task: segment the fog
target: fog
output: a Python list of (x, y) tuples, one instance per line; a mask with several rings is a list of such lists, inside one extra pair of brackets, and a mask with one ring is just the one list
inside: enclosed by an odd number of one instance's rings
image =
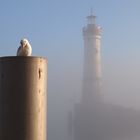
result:
[[(55, 52), (59, 53), (53, 58), (54, 59), (49, 61), (48, 69), (48, 139), (57, 139), (64, 140), (68, 139), (68, 115), (69, 111), (73, 109), (74, 103), (79, 101), (80, 99), (82, 80), (82, 59), (83, 61), (82, 54), (82, 48), (80, 52), (73, 52), (70, 48), (70, 50), (65, 49), (66, 54), (62, 54), (60, 49)], [(76, 58), (77, 53), (79, 53), (80, 58)], [(49, 60), (49, 56), (48, 59)]]
[[(140, 29), (139, 27), (140, 23), (139, 15), (140, 11), (140, 0), (134, 0), (76, 0), (40, 1), (26, 0), (23, 2), (14, 0), (16, 1), (2, 1), (0, 6), (1, 24), (0, 28), (1, 30), (0, 38), (1, 36), (0, 55), (3, 56), (15, 56), (21, 38), (28, 38), (33, 48), (33, 56), (43, 56), (48, 58), (48, 140), (88, 140), (92, 132), (95, 136), (95, 140), (139, 140), (140, 125), (139, 123), (140, 114), (140, 85), (140, 54), (140, 41), (139, 37)], [(84, 54), (84, 45), (82, 29), (87, 23), (86, 16), (88, 16), (91, 7), (93, 7), (93, 12), (97, 17), (97, 24), (102, 27), (101, 50), (102, 81), (101, 93), (102, 101), (97, 104), (94, 103), (87, 108), (81, 103), (82, 99), (83, 70)], [(85, 129), (87, 129), (81, 138), (82, 134), (80, 133), (78, 137), (78, 130)], [(79, 115), (78, 111), (84, 114)], [(86, 123), (82, 124), (82, 119)], [(95, 118), (92, 122), (91, 118)], [(81, 124), (81, 127), (76, 127)], [(84, 136), (88, 136), (85, 139)], [(93, 125), (97, 127), (92, 127)]]
[[(133, 54), (129, 57), (126, 56), (122, 57), (119, 55), (122, 58), (116, 58), (107, 62), (104, 61), (103, 68), (103, 85), (105, 101), (106, 100), (116, 104), (120, 104), (121, 105), (129, 108), (140, 109), (140, 105), (139, 100), (140, 102), (140, 96), (139, 94), (140, 88), (139, 84), (140, 80), (139, 72), (140, 68), (139, 61), (137, 53), (135, 53), (135, 55)], [(127, 56), (127, 52), (126, 50), (126, 54)]]
[[(97, 23), (100, 23), (103, 29), (102, 33), (101, 46), (102, 81), (102, 96), (103, 100), (101, 105), (97, 105), (93, 112), (98, 115), (93, 117), (91, 113), (88, 113), (83, 122), (92, 123), (92, 121), (86, 121), (91, 117), (96, 118), (95, 121), (96, 127), (100, 126), (99, 129), (94, 129), (92, 133), (95, 133), (95, 139), (102, 140), (138, 140), (139, 138), (140, 126), (139, 122), (140, 106), (140, 85), (139, 87), (140, 77), (139, 73), (140, 69), (139, 44), (139, 34), (140, 30), (137, 28), (139, 25), (138, 15), (139, 11), (139, 5), (138, 7), (131, 1), (130, 3), (125, 1), (117, 2), (118, 5), (113, 4), (111, 0), (112, 5), (109, 7), (107, 3), (102, 3), (102, 7), (98, 6), (100, 10), (103, 8), (102, 13), (97, 12), (98, 20)], [(80, 14), (70, 21), (73, 22), (64, 22), (69, 26), (62, 26), (64, 21), (63, 19), (55, 22), (53, 30), (48, 36), (48, 45), (47, 56), (49, 61), (48, 82), (48, 139), (52, 140), (56, 139), (61, 140), (80, 140), (74, 138), (76, 121), (75, 116), (77, 110), (76, 108), (84, 107), (80, 103), (82, 99), (83, 66), (84, 54), (84, 45), (82, 33), (82, 28), (84, 25), (84, 17), (80, 17)], [(90, 125), (83, 124), (87, 130), (86, 136), (90, 130)], [(90, 140), (90, 134), (85, 138)], [(78, 119), (84, 119), (82, 115)], [(96, 136), (100, 132), (101, 137)], [(107, 133), (110, 137), (106, 137)], [(58, 29), (57, 23), (60, 27)], [(92, 107), (96, 104), (89, 106)], [(82, 20), (82, 23), (78, 22)], [(78, 128), (82, 130), (82, 127)]]
[[(73, 140), (74, 136), (69, 134), (69, 111), (74, 111), (75, 104), (80, 102), (81, 100), (83, 76), (83, 53), (84, 49), (83, 45), (82, 34), (81, 35), (81, 40), (79, 40), (81, 46), (79, 46), (77, 50), (72, 51), (69, 45), (63, 50), (60, 48), (56, 49), (54, 57), (48, 57), (49, 62), (48, 83), (48, 139), (51, 140), (57, 139), (62, 140)], [(104, 54), (108, 51), (103, 48), (103, 45), (101, 45), (102, 49), (101, 53), (102, 57), (102, 94), (103, 100), (107, 105), (110, 104), (110, 109), (114, 105), (119, 108), (123, 108), (127, 112), (126, 115), (130, 113), (135, 110), (139, 110), (135, 114), (140, 114), (139, 109), (140, 111), (140, 97), (139, 93), (140, 89), (139, 82), (140, 84), (140, 78), (139, 74), (140, 68), (139, 60), (137, 52), (131, 54), (127, 49), (124, 56), (124, 52), (121, 52), (114, 50), (114, 55), (110, 54)], [(135, 138), (128, 136), (116, 139), (117, 140), (138, 140), (140, 137), (135, 134)], [(118, 112), (119, 116), (123, 115), (122, 111)], [(112, 133), (110, 138), (115, 140)], [(110, 130), (107, 125), (106, 129)], [(71, 45), (76, 46), (74, 43)], [(114, 115), (114, 121), (116, 119)], [(132, 120), (131, 120), (133, 125), (133, 118)], [(100, 138), (103, 139), (104, 137)], [(98, 106), (97, 109), (98, 111)], [(129, 121), (129, 116), (128, 119)]]

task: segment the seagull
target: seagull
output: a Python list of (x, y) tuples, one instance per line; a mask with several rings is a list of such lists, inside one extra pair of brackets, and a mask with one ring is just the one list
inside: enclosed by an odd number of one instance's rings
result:
[(21, 45), (19, 47), (17, 51), (17, 56), (31, 56), (32, 52), (32, 48), (28, 40), (26, 39), (22, 39), (20, 42)]

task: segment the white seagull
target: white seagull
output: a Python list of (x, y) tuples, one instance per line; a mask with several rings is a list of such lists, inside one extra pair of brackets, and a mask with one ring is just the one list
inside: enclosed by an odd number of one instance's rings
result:
[(21, 45), (19, 47), (17, 51), (17, 56), (31, 56), (32, 52), (32, 48), (28, 40), (26, 39), (22, 39), (20, 42)]

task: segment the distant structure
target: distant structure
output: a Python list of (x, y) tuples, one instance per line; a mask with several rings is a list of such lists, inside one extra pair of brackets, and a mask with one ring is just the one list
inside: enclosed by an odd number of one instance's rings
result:
[(140, 111), (138, 111), (131, 109), (125, 108), (121, 106), (114, 105), (107, 103), (106, 103), (102, 100), (101, 87), (101, 80), (102, 76), (101, 69), (101, 28), (97, 25), (96, 24), (96, 16), (94, 16), (91, 12), (91, 15), (87, 17), (88, 22), (87, 26), (83, 28), (84, 46), (84, 69), (83, 78), (82, 95), (81, 100), (79, 103), (75, 103), (74, 106), (74, 110), (68, 113), (69, 128), (70, 140), (115, 140), (132, 139), (139, 140), (140, 138)]
[(93, 140), (97, 138), (97, 133), (99, 133), (97, 129), (95, 129), (97, 124), (96, 123), (96, 119), (98, 119), (97, 115), (99, 110), (101, 101), (102, 101), (101, 92), (101, 80), (102, 76), (101, 67), (101, 27), (97, 25), (96, 24), (96, 16), (94, 16), (91, 11), (91, 15), (87, 17), (87, 24), (83, 29), (84, 49), (84, 59), (83, 74), (83, 78), (82, 95), (80, 103), (75, 104), (74, 108), (73, 127), (73, 134), (74, 140)]
[(82, 98), (84, 101), (85, 102), (90, 102), (91, 100), (95, 102), (99, 101), (101, 97), (101, 50), (101, 27), (96, 25), (96, 16), (93, 15), (91, 11), (91, 15), (87, 17), (87, 19), (88, 23), (86, 27), (83, 28), (84, 47), (84, 66), (83, 83), (83, 93)]

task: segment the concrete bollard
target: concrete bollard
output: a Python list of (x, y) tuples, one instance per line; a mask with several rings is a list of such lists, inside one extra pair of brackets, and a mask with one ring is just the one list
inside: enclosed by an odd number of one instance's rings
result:
[(18, 57), (14, 56), (16, 57), (1, 57), (0, 60), (0, 140), (46, 140), (47, 138), (47, 82), (47, 61), (45, 58), (39, 57)]

